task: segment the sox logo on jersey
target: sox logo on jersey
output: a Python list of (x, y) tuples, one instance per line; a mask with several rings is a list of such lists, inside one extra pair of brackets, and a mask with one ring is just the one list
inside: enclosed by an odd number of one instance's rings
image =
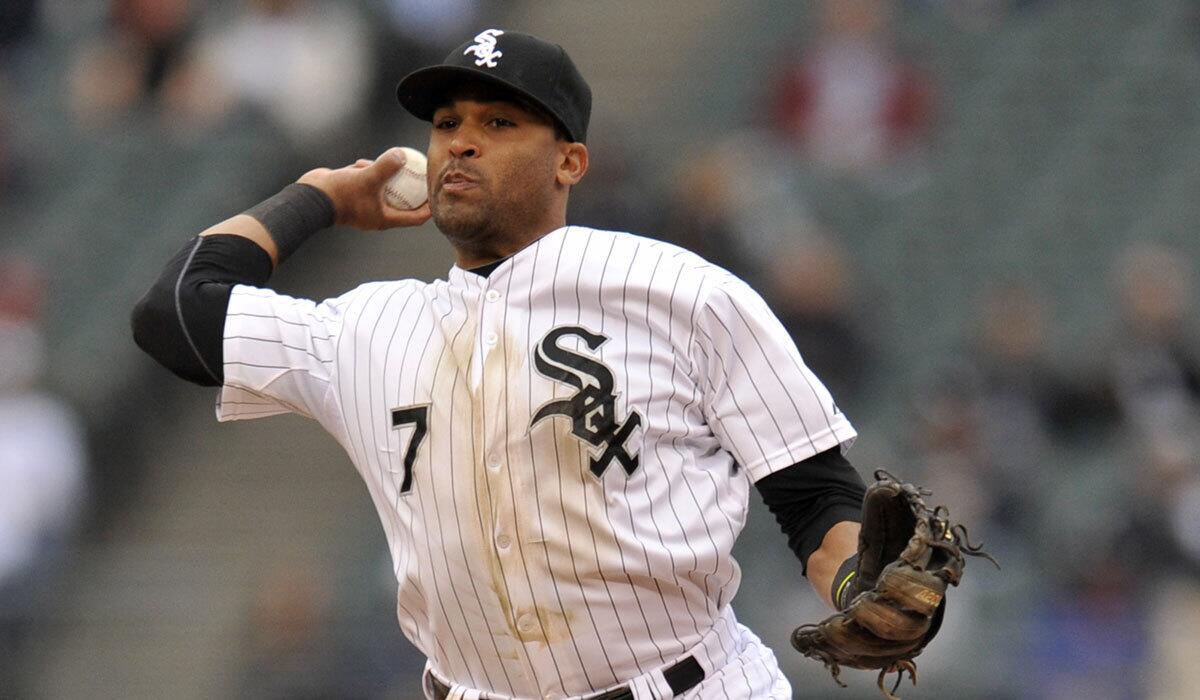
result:
[(599, 455), (591, 458), (590, 469), (598, 477), (602, 476), (609, 463), (615, 458), (629, 475), (638, 467), (638, 454), (629, 454), (624, 445), (632, 433), (641, 423), (641, 415), (634, 408), (623, 422), (618, 421), (616, 414), (613, 373), (608, 367), (579, 353), (571, 352), (558, 345), (558, 340), (565, 335), (573, 335), (583, 339), (589, 349), (595, 351), (607, 341), (607, 337), (577, 326), (566, 326), (552, 329), (538, 345), (535, 366), (542, 375), (574, 387), (578, 393), (566, 399), (551, 401), (536, 412), (532, 420), (531, 428), (543, 419), (557, 414), (572, 418), (572, 435), (596, 448), (603, 448)]
[(369, 283), (325, 303), (290, 298), (269, 290), (238, 285), (232, 294), (225, 324), (224, 378), (217, 414), (224, 421), (294, 411), (314, 418), (342, 444), (368, 489), (386, 534), (397, 581), (397, 615), (405, 635), (429, 658), (428, 672), (472, 698), (584, 697), (602, 689), (628, 687), (638, 700), (671, 696), (661, 671), (682, 658), (693, 658), (706, 673), (692, 698), (792, 697), (771, 651), (736, 620), (729, 602), (738, 588), (740, 569), (729, 553), (745, 521), (751, 481), (854, 438), (854, 432), (761, 299), (736, 277), (677, 247), (624, 233), (565, 226), (504, 260), (487, 278), (455, 267), (442, 280)]

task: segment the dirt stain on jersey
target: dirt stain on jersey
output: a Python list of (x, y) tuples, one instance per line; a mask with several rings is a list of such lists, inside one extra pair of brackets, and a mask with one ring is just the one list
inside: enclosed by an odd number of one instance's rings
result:
[(466, 377), (470, 376), (469, 371), (476, 339), (476, 321), (471, 315), (461, 316), (456, 313), (452, 313), (441, 320), (441, 331), (445, 342), (448, 346), (455, 365)]
[(531, 632), (520, 635), (521, 641), (528, 643), (539, 643), (548, 645), (569, 640), (571, 636), (570, 623), (574, 616), (570, 614), (537, 606), (534, 611), (540, 623)]
[(498, 557), (498, 553), (493, 549), (488, 552), (487, 563), (491, 580), (488, 586), (495, 595), (501, 610), (502, 615), (512, 637), (520, 638), (513, 612), (511, 602), (507, 593), (507, 586), (504, 580), (502, 567)]
[[(525, 339), (510, 335), (505, 333), (504, 342), (504, 357), (507, 371), (510, 377), (526, 377), (527, 363), (528, 352)], [(519, 432), (523, 426), (513, 426), (513, 432)], [(519, 412), (513, 412), (513, 419), (519, 418)], [(522, 385), (521, 389), (526, 388)]]
[[(494, 530), (492, 526), (491, 509), (481, 510), (484, 524), (483, 541), (477, 550), (482, 553), (489, 578), (488, 586), (495, 596), (503, 618), (513, 637), (520, 637), (515, 621), (515, 617), (504, 574), (504, 566), (500, 559), (501, 555), (494, 543)], [(487, 483), (481, 483), (477, 486), (481, 492), (480, 503), (487, 503)], [(476, 471), (478, 477), (481, 482), (486, 482), (487, 478), (486, 469), (480, 464)]]
[(509, 635), (523, 643), (536, 643), (547, 645), (566, 641), (571, 638), (570, 622), (574, 619), (573, 613), (537, 606), (532, 609), (532, 614), (537, 618), (537, 624), (523, 626), (521, 622), (529, 612), (514, 609), (508, 595), (498, 552), (494, 549), (489, 552), (488, 565), (491, 579), (489, 588), (495, 595), (500, 607)]
[[(470, 482), (474, 491), (472, 495), (477, 510), (478, 527), (473, 528), (474, 541), (470, 549), (482, 559), (478, 564), (487, 570), (487, 586), (493, 593), (511, 636), (518, 636), (500, 554), (495, 545), (499, 489), (506, 487), (489, 466), (489, 462), (502, 457), (489, 448), (485, 401), (493, 399), (480, 388), (469, 390), (471, 417), (471, 428), (473, 435), (472, 478)], [(461, 494), (462, 502), (471, 502), (467, 494)]]

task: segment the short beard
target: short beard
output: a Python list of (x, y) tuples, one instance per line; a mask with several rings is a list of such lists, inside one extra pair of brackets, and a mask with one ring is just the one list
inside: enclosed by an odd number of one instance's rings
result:
[(462, 207), (452, 204), (446, 207), (432, 206), (432, 217), (436, 226), (455, 246), (474, 250), (489, 241), (494, 240), (499, 232), (495, 228), (498, 222), (496, 217), (490, 206), (478, 207)]
[(550, 204), (533, 202), (529, 195), (507, 201), (489, 200), (479, 206), (455, 206), (455, 202), (444, 206), (435, 205), (431, 199), (432, 218), (437, 227), (455, 248), (471, 252), (475, 257), (496, 259), (511, 254), (513, 244), (530, 235), (529, 225), (534, 222), (537, 213), (547, 208)]

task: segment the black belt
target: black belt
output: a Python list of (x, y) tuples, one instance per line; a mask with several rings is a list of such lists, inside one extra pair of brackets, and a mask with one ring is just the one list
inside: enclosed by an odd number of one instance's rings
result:
[[(663, 675), (675, 696), (680, 695), (698, 685), (705, 677), (705, 671), (691, 655), (664, 670)], [(634, 696), (630, 687), (625, 686), (596, 695), (587, 696), (587, 700), (633, 700)], [(433, 692), (434, 700), (446, 700), (450, 693), (451, 688), (431, 673), (427, 673)]]

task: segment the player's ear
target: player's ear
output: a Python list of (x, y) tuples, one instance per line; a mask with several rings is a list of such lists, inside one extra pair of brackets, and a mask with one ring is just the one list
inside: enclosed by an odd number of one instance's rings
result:
[(556, 177), (560, 185), (569, 187), (578, 183), (584, 176), (588, 168), (588, 150), (584, 144), (576, 142), (558, 141), (559, 155), (558, 165)]

